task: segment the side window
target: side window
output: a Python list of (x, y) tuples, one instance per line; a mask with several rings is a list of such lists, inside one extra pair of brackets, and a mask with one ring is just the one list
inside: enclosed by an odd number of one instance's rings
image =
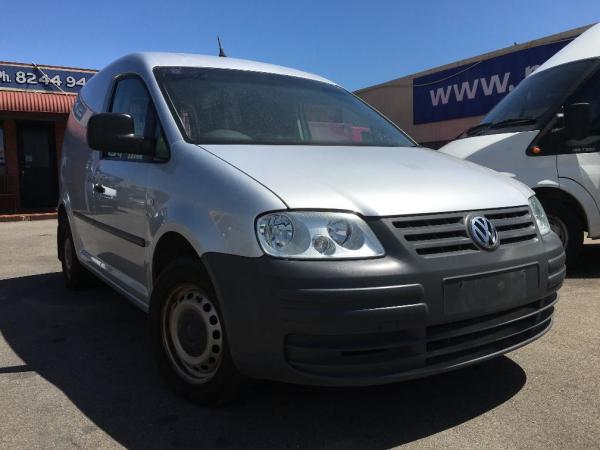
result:
[(134, 123), (135, 135), (156, 140), (156, 157), (149, 157), (141, 155), (111, 152), (104, 152), (103, 158), (115, 159), (127, 161), (155, 161), (168, 159), (169, 153), (167, 145), (151, 99), (144, 84), (140, 79), (131, 77), (122, 79), (117, 82), (111, 102), (109, 112), (125, 113), (132, 116)]
[(584, 139), (580, 140), (576, 140), (570, 139), (565, 130), (563, 120), (556, 118), (553, 127), (541, 140), (539, 146), (545, 154), (562, 154), (600, 152), (600, 71), (593, 76), (572, 95), (569, 99), (564, 102), (564, 106), (570, 105), (576, 103), (589, 103), (591, 111), (591, 127), (590, 135)]
[(600, 72), (598, 72), (583, 86), (581, 90), (574, 95), (566, 104), (579, 103), (589, 103), (591, 110), (591, 136), (600, 136)]

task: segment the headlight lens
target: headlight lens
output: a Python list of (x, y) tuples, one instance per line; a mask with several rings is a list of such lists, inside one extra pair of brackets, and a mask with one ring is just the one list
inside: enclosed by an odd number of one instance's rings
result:
[(351, 226), (346, 220), (342, 219), (331, 220), (327, 225), (327, 230), (329, 235), (338, 245), (342, 245), (347, 242), (352, 233)]
[(280, 249), (289, 244), (293, 237), (294, 233), (294, 228), (291, 220), (286, 215), (278, 214), (272, 214), (266, 218), (261, 222), (260, 231), (264, 237), (265, 241), (271, 248)]
[(362, 258), (384, 256), (384, 249), (368, 225), (356, 215), (351, 213), (294, 211), (271, 213), (259, 217), (256, 223), (256, 230), (259, 242), (264, 252), (275, 257), (305, 259), (338, 258)]
[(551, 230), (550, 225), (547, 217), (542, 205), (535, 195), (529, 198), (529, 204), (532, 212), (534, 216), (539, 230), (541, 235), (547, 235)]

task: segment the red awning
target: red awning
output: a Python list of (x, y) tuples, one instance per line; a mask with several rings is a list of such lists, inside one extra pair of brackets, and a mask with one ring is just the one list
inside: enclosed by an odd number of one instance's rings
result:
[(63, 94), (32, 92), (8, 91), (0, 90), (0, 112), (22, 112), (64, 114), (69, 114), (76, 96), (69, 94)]

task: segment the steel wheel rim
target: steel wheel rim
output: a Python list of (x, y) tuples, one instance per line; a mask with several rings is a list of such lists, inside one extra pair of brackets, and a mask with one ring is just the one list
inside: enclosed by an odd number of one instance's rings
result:
[(222, 343), (223, 335), (220, 317), (214, 305), (208, 296), (195, 285), (185, 285), (173, 290), (166, 303), (162, 313), (162, 329), (163, 343), (172, 364), (179, 374), (190, 383), (201, 384), (211, 381), (220, 366), (222, 358)]
[(569, 240), (569, 235), (568, 230), (565, 223), (559, 218), (555, 216), (549, 216), (548, 218), (550, 225), (551, 230), (558, 235), (562, 242), (565, 249), (567, 248)]

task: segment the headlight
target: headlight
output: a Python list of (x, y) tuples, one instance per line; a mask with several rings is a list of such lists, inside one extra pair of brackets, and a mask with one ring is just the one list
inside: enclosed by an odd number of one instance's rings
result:
[(529, 198), (529, 204), (532, 212), (534, 216), (539, 230), (541, 235), (548, 234), (551, 230), (549, 222), (545, 212), (542, 205), (535, 195)]
[(385, 254), (383, 247), (367, 224), (355, 214), (332, 212), (315, 212), (295, 211), (293, 212), (279, 212), (266, 214), (258, 218), (256, 224), (256, 230), (259, 242), (265, 253), (276, 257), (301, 259), (338, 258), (364, 258), (381, 256)]

